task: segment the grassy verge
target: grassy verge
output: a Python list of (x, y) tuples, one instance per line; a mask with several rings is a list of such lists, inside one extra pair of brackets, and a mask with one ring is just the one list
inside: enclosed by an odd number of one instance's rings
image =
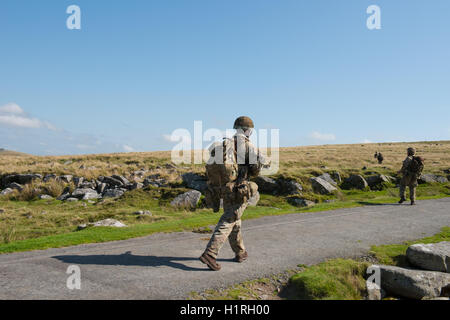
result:
[(363, 300), (366, 294), (365, 285), (365, 276), (367, 267), (372, 263), (387, 264), (401, 266), (407, 265), (405, 257), (408, 246), (415, 243), (435, 243), (445, 241), (450, 241), (450, 227), (443, 227), (441, 232), (433, 236), (424, 238), (414, 241), (409, 241), (401, 244), (372, 246), (370, 252), (372, 262), (350, 259), (334, 259), (312, 266), (299, 266), (299, 270), (291, 270), (279, 275), (248, 281), (226, 288), (206, 291), (201, 293), (191, 293), (190, 298), (195, 299), (218, 300), (251, 300), (296, 299), (321, 300)]

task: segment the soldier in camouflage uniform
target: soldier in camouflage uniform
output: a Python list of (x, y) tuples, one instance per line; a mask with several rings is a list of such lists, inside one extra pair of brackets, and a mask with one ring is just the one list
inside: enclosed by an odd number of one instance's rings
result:
[(409, 187), (410, 195), (411, 205), (415, 205), (416, 192), (416, 188), (418, 184), (417, 180), (419, 177), (415, 174), (408, 171), (408, 169), (415, 154), (416, 154), (416, 150), (411, 147), (407, 149), (407, 156), (403, 163), (402, 167), (399, 173), (402, 174), (402, 178), (400, 182), (400, 204), (406, 201), (406, 188)]
[[(221, 217), (205, 250), (200, 259), (204, 263), (212, 270), (217, 271), (222, 267), (216, 261), (219, 251), (227, 239), (235, 255), (235, 262), (242, 262), (247, 259), (248, 254), (244, 246), (241, 230), (241, 218), (248, 205), (248, 199), (257, 193), (258, 187), (254, 182), (250, 182), (249, 178), (253, 177), (258, 175), (265, 160), (256, 148), (250, 143), (249, 138), (254, 127), (253, 121), (247, 117), (240, 117), (235, 121), (234, 128), (238, 130), (234, 138), (237, 142), (238, 174), (237, 180), (226, 184), (222, 191), (224, 213)], [(239, 152), (239, 150), (244, 150), (244, 152)]]

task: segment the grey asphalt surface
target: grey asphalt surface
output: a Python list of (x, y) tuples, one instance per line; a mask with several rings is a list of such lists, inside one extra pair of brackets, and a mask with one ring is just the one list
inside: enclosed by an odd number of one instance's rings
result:
[[(206, 246), (209, 234), (184, 233), (156, 234), (141, 238), (97, 244), (91, 244), (57, 249), (0, 255), (0, 299), (185, 299), (190, 292), (222, 287), (295, 268), (299, 264), (315, 264), (330, 258), (342, 257), (347, 258), (361, 256), (374, 244), (388, 244), (417, 239), (437, 233), (444, 226), (450, 225), (450, 198), (435, 200), (418, 201), (417, 206), (391, 204), (381, 205), (371, 205), (363, 207), (322, 212), (293, 214), (243, 221), (244, 241), (249, 253), (249, 260), (241, 264), (232, 261), (233, 255), (228, 243), (223, 247), (218, 261), (223, 266), (220, 272), (209, 271), (198, 259)], [(69, 290), (65, 284), (69, 275), (65, 273), (70, 265), (78, 265), (81, 271), (81, 290)]]

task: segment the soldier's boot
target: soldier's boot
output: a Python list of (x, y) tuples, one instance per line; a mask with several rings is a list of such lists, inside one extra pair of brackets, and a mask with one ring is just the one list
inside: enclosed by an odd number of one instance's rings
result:
[(416, 205), (415, 201), (413, 200), (411, 200), (411, 205)]
[(235, 257), (234, 261), (240, 263), (245, 262), (243, 261), (247, 260), (248, 256), (248, 252), (246, 250), (245, 252), (241, 254), (237, 254)]
[(216, 261), (216, 259), (211, 256), (205, 252), (205, 254), (204, 252), (200, 258), (200, 261), (208, 266), (211, 270), (215, 271), (219, 271), (221, 268), (221, 267)]
[(406, 200), (403, 196), (398, 203), (401, 204), (406, 201)]

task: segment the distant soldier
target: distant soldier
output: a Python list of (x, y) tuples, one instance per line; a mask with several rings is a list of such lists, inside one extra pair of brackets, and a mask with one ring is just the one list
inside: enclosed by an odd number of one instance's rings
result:
[(378, 163), (381, 164), (382, 164), (382, 163), (384, 159), (383, 155), (382, 155), (380, 151), (377, 156)]
[(416, 150), (411, 147), (407, 149), (407, 158), (403, 162), (402, 169), (397, 173), (402, 174), (402, 178), (400, 182), (400, 204), (406, 201), (406, 188), (409, 187), (410, 193), (411, 206), (415, 204), (416, 193), (417, 181), (421, 174), (424, 166), (424, 159), (421, 157), (415, 156)]
[(220, 207), (220, 199), (223, 199), (223, 205), (224, 211), (206, 248), (200, 259), (205, 264), (212, 270), (217, 271), (222, 268), (216, 261), (219, 251), (227, 238), (235, 255), (235, 262), (242, 262), (248, 258), (248, 254), (244, 246), (241, 231), (241, 218), (250, 198), (257, 193), (258, 187), (255, 183), (249, 181), (249, 178), (259, 175), (262, 166), (266, 164), (264, 158), (254, 146), (250, 143), (249, 139), (254, 127), (253, 121), (247, 117), (239, 117), (233, 125), (237, 132), (231, 139), (225, 138), (223, 142), (216, 145), (210, 150), (211, 157), (206, 166), (208, 181), (208, 187), (205, 197), (207, 204), (217, 212)]

